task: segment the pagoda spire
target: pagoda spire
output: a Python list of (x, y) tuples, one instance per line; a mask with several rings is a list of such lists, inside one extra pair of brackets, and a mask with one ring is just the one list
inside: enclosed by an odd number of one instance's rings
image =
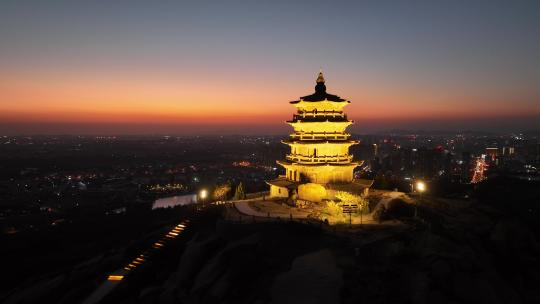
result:
[(315, 87), (316, 95), (317, 93), (322, 94), (326, 93), (325, 79), (324, 78), (323, 73), (321, 68), (316, 81), (316, 83), (317, 83)]

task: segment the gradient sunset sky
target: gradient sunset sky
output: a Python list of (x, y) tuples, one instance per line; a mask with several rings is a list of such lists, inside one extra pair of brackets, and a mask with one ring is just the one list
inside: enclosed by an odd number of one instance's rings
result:
[(283, 122), (292, 116), (294, 108), (287, 102), (312, 93), (319, 68), (324, 70), (329, 92), (353, 101), (345, 110), (356, 123), (350, 130), (355, 133), (368, 133), (393, 129), (518, 131), (540, 129), (540, 1), (239, 1), (6, 1), (0, 1), (0, 134), (233, 134), (282, 134), (291, 130)]

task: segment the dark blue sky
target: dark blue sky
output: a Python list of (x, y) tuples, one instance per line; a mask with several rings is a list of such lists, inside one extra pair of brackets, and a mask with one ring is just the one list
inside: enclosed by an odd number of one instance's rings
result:
[[(64, 117), (71, 115), (87, 123), (115, 123), (115, 113), (125, 113), (120, 122), (128, 124), (135, 121), (176, 123), (174, 116), (165, 118), (162, 113), (176, 113), (178, 119), (188, 116), (200, 121), (218, 121), (222, 124), (250, 124), (252, 116), (268, 125), (280, 124), (283, 116), (293, 111), (286, 102), (311, 92), (318, 67), (324, 68), (332, 92), (352, 100), (349, 112), (361, 128), (421, 127), (429, 128), (433, 121), (443, 121), (441, 127), (498, 128), (503, 120), (507, 128), (539, 128), (537, 120), (540, 116), (540, 1), (264, 1), (148, 1), (1, 1), (0, 11), (0, 112), (5, 112), (3, 119), (24, 131), (24, 123), (76, 123)], [(43, 111), (38, 111), (35, 105), (44, 105)], [(233, 104), (239, 112), (230, 111)]]

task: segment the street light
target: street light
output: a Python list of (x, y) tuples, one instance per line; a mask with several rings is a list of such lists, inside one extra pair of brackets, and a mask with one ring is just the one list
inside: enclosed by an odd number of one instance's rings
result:
[(417, 190), (420, 194), (425, 191), (426, 187), (425, 183), (421, 181), (418, 181), (416, 184), (416, 188)]
[(208, 191), (206, 189), (202, 189), (199, 194), (199, 198), (200, 196), (201, 200), (205, 200), (206, 199), (208, 195)]
[[(426, 189), (426, 184), (422, 181), (418, 181), (416, 184), (416, 189), (419, 193), (419, 201), (423, 200), (422, 199), (422, 194)], [(418, 203), (416, 203), (415, 206), (415, 211), (414, 216), (416, 219), (417, 215), (417, 207)]]

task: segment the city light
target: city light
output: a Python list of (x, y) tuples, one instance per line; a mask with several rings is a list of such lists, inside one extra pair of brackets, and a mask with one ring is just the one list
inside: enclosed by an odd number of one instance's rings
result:
[(108, 280), (111, 281), (120, 281), (122, 280), (124, 276), (120, 275), (109, 275)]
[(425, 191), (426, 190), (426, 186), (424, 182), (420, 181), (416, 183), (416, 190), (421, 193)]

